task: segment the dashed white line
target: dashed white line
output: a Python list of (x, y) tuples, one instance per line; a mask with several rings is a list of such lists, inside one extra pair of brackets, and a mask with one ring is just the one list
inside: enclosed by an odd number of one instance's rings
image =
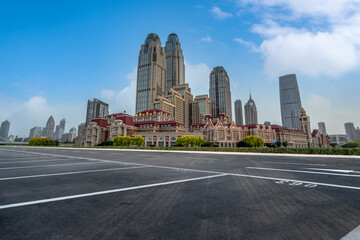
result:
[(61, 197), (45, 199), (33, 201), (24, 202), (4, 205), (0, 205), (0, 209), (6, 209), (10, 208), (26, 206), (39, 204), (60, 201), (74, 199), (88, 197), (101, 195), (122, 192), (140, 189), (169, 185), (173, 184), (189, 182), (202, 180), (220, 177), (227, 176), (226, 174), (221, 174), (217, 175), (213, 175), (209, 176), (201, 177), (186, 179), (172, 181), (157, 183), (130, 187), (115, 189), (103, 191), (94, 192), (82, 194), (73, 195)]
[(62, 164), (58, 164), (44, 165), (30, 166), (14, 167), (0, 168), (0, 170), (4, 170), (19, 169), (32, 168), (51, 167), (64, 166), (69, 165), (73, 165), (90, 164), (99, 164), (104, 162), (83, 162), (81, 163), (76, 163)]

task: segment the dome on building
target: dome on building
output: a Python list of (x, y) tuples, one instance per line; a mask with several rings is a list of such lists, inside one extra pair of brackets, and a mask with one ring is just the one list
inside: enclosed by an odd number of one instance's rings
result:
[(150, 35), (149, 33), (145, 41), (145, 44), (148, 44), (150, 42), (155, 41), (161, 44), (161, 43), (160, 39), (158, 35), (154, 33), (150, 33)]

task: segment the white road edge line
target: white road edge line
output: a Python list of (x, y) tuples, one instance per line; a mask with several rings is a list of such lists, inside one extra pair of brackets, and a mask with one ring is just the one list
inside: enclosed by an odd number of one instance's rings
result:
[[(315, 184), (321, 186), (349, 189), (356, 190), (360, 190), (360, 187), (351, 186), (343, 185), (330, 184), (317, 182), (303, 181), (301, 180), (287, 179), (268, 177), (259, 176), (255, 175), (251, 175), (241, 174), (231, 173), (212, 171), (203, 170), (189, 169), (185, 168), (171, 167), (158, 165), (142, 164), (125, 162), (117, 161), (105, 160), (89, 158), (79, 157), (74, 157), (72, 158), (86, 159), (96, 161), (101, 161), (115, 163), (127, 165), (148, 166), (155, 168), (161, 168), (174, 170), (181, 171), (189, 171), (206, 173), (219, 174), (224, 174), (234, 176), (253, 178), (271, 180), (279, 181), (296, 182), (300, 182), (304, 183)], [(69, 156), (63, 155), (59, 155), (43, 153), (32, 152), (28, 152), (28, 153), (39, 154), (45, 154), (54, 156), (58, 156), (71, 157)], [(16, 151), (14, 150), (7, 150), (10, 151)]]
[(82, 194), (66, 196), (62, 197), (52, 198), (33, 201), (24, 202), (11, 204), (3, 205), (0, 206), (0, 210), (3, 209), (33, 205), (52, 202), (81, 198), (101, 195), (128, 191), (147, 188), (155, 187), (187, 182), (196, 181), (213, 178), (225, 176), (227, 176), (227, 174), (220, 174), (218, 175), (213, 175), (209, 176), (201, 177), (186, 179), (172, 181), (157, 183), (130, 187), (115, 189), (103, 191), (94, 192)]
[(151, 166), (135, 166), (133, 167), (114, 168), (106, 169), (90, 170), (84, 171), (66, 172), (49, 174), (33, 175), (22, 176), (12, 177), (0, 178), (0, 181), (21, 179), (32, 178), (47, 177), (52, 176), (69, 175), (78, 174), (93, 173), (98, 172), (113, 171), (117, 171), (131, 169), (146, 168)]
[(252, 167), (247, 167), (245, 168), (252, 169), (262, 170), (271, 171), (280, 171), (287, 172), (304, 173), (314, 174), (325, 175), (339, 176), (354, 177), (360, 177), (360, 175), (343, 174), (337, 173), (332, 173), (320, 172), (308, 171), (298, 170), (282, 169), (270, 168)]
[(339, 240), (359, 240), (360, 238), (360, 225), (357, 227), (345, 236)]
[[(168, 150), (158, 150), (136, 149), (112, 149), (90, 148), (71, 148), (69, 147), (65, 148), (58, 147), (53, 149), (67, 150), (71, 150), (94, 151), (123, 151), (144, 152), (148, 152), (175, 153), (180, 153), (201, 154), (205, 154), (228, 155), (244, 155), (267, 156), (275, 156), (298, 157), (321, 158), (341, 158), (356, 159), (360, 159), (360, 155), (327, 155), (305, 154), (296, 154), (274, 153), (260, 153), (238, 152), (223, 152), (201, 151), (190, 151)], [(28, 151), (28, 149), (34, 148), (50, 150), (53, 150), (47, 147), (26, 147), (28, 148), (24, 151)], [(0, 149), (4, 147), (0, 146)], [(4, 146), (7, 147), (12, 147), (10, 146)]]
[(305, 168), (310, 170), (325, 171), (335, 172), (344, 173), (360, 173), (359, 171), (349, 170), (332, 169), (327, 169), (313, 168)]

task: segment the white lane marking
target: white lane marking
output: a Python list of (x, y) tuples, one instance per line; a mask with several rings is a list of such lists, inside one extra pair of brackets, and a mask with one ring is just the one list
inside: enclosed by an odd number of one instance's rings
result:
[(326, 166), (326, 164), (316, 164), (306, 163), (302, 163), (290, 162), (292, 163), (286, 162), (277, 162), (261, 161), (264, 163), (278, 164), (293, 165), (303, 165), (318, 166)]
[(168, 185), (187, 182), (196, 181), (207, 179), (220, 177), (227, 176), (227, 174), (220, 174), (218, 175), (213, 175), (209, 176), (201, 177), (186, 179), (172, 181), (149, 184), (131, 187), (122, 188), (102, 191), (75, 195), (53, 198), (38, 200), (18, 203), (3, 205), (0, 206), (0, 209), (6, 209), (10, 208), (26, 206), (39, 204), (53, 202), (66, 200), (80, 198), (95, 196), (114, 193), (127, 191), (141, 189)]
[(4, 170), (19, 169), (31, 168), (48, 167), (52, 167), (61, 166), (72, 165), (89, 164), (99, 164), (104, 162), (84, 162), (80, 163), (76, 163), (60, 164), (43, 165), (31, 166), (14, 167), (0, 168), (0, 170)]
[[(64, 148), (58, 147), (54, 148), (44, 147), (28, 147), (22, 150), (28, 151), (32, 148), (36, 149), (53, 150), (60, 150), (58, 149), (74, 150), (89, 151), (88, 154), (91, 151), (111, 151), (134, 152), (148, 152), (171, 153), (177, 153), (181, 154), (185, 153), (194, 154), (203, 154), (226, 155), (238, 155), (269, 156), (276, 156), (295, 157), (318, 158), (333, 158), (356, 159), (360, 159), (360, 155), (327, 155), (305, 154), (296, 154), (274, 153), (260, 153), (238, 152), (230, 152), (198, 151), (190, 151), (168, 150), (158, 150), (136, 149), (112, 149), (90, 148), (69, 148), (71, 147)], [(9, 150), (10, 146), (6, 146), (7, 148), (0, 146), (0, 149), (4, 149)]]
[(311, 168), (305, 168), (310, 170), (325, 171), (335, 172), (346, 173), (360, 173), (359, 171), (349, 170), (332, 169), (327, 169)]
[(245, 168), (252, 169), (262, 170), (271, 171), (280, 171), (287, 172), (304, 173), (314, 174), (325, 175), (339, 176), (354, 177), (360, 177), (360, 175), (343, 174), (333, 173), (319, 172), (309, 171), (297, 170), (283, 169), (269, 168), (251, 167), (247, 167)]
[(357, 227), (345, 236), (339, 240), (359, 240), (360, 238), (360, 225)]
[[(25, 163), (29, 163), (42, 162), (57, 161), (63, 161), (72, 160), (70, 159), (61, 159), (57, 158), (59, 159), (54, 159), (42, 160), (26, 161), (18, 161), (4, 162), (0, 162), (0, 166), (2, 164), (10, 164)], [(75, 160), (77, 159), (72, 159)]]
[[(43, 153), (31, 152), (27, 152), (30, 153), (37, 154), (41, 154), (53, 156), (59, 156), (73, 158), (86, 159), (95, 161), (99, 161), (115, 163), (126, 165), (149, 166), (155, 168), (159, 168), (170, 169), (178, 171), (180, 170), (198, 172), (208, 173), (219, 174), (224, 174), (234, 176), (251, 178), (262, 179), (280, 181), (293, 182), (298, 181), (300, 180), (288, 179), (276, 178), (270, 177), (266, 177), (254, 175), (239, 174), (223, 172), (214, 171), (202, 170), (190, 169), (184, 168), (172, 167), (157, 165), (142, 164), (126, 162), (116, 161), (98, 159), (79, 157), (74, 157), (63, 155), (59, 155)], [(302, 183), (307, 184), (315, 184), (315, 185), (331, 187), (349, 189), (356, 190), (360, 190), (360, 187), (343, 185), (331, 184), (316, 182), (305, 181), (301, 181)], [(7, 150), (10, 151), (16, 151), (14, 150)]]
[[(9, 158), (4, 157), (6, 158), (0, 158), (0, 162), (2, 162), (4, 160), (11, 161), (22, 160), (33, 159), (33, 156), (31, 156), (27, 155), (27, 157), (23, 157), (13, 158), (15, 157)], [(38, 156), (38, 159), (45, 159), (48, 157), (44, 156)]]
[(51, 176), (68, 175), (78, 174), (93, 173), (97, 172), (114, 171), (124, 170), (131, 169), (146, 168), (151, 166), (135, 166), (133, 167), (114, 168), (106, 169), (90, 170), (84, 171), (66, 172), (49, 174), (33, 175), (22, 176), (12, 177), (0, 178), (0, 181), (11, 180), (21, 179), (32, 178), (47, 177)]

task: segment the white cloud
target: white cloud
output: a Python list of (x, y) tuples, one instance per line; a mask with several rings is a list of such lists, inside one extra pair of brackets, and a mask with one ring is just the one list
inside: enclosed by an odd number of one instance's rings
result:
[(209, 80), (209, 76), (211, 71), (210, 67), (203, 63), (192, 65), (186, 61), (185, 62), (185, 79), (187, 83), (189, 83), (192, 92), (194, 96), (199, 95), (205, 94), (209, 94), (208, 90)]
[(219, 7), (214, 6), (210, 11), (214, 16), (216, 19), (223, 20), (229, 18), (231, 18), (233, 15), (230, 13), (223, 12)]
[(206, 42), (211, 42), (214, 40), (208, 35), (205, 37), (201, 38), (201, 41)]
[(126, 75), (126, 79), (128, 80), (128, 85), (117, 91), (112, 89), (104, 89), (102, 90), (100, 95), (103, 100), (108, 102), (111, 113), (123, 112), (125, 111), (130, 114), (134, 114), (135, 110), (136, 92), (137, 71), (137, 67), (135, 67), (133, 71)]
[[(300, 75), (305, 75), (311, 77), (323, 76), (338, 77), (346, 73), (357, 70), (360, 65), (360, 0), (275, 0), (261, 1), (239, 0), (239, 4), (250, 4), (271, 14), (264, 14), (264, 22), (253, 26), (252, 31), (263, 37), (263, 41), (258, 48), (264, 59), (264, 69), (266, 74), (273, 78), (283, 74), (295, 72)], [(292, 21), (299, 18), (305, 21), (316, 22), (316, 24), (302, 24), (303, 28), (291, 27)], [(279, 15), (284, 15), (289, 18), (282, 18), (281, 25), (275, 22)], [(274, 7), (270, 11), (268, 7)], [(243, 44), (247, 43), (238, 41)]]
[(11, 123), (9, 134), (16, 136), (28, 136), (30, 129), (35, 126), (41, 127), (45, 127), (46, 122), (51, 115), (54, 117), (56, 125), (60, 123), (59, 122), (62, 118), (66, 118), (66, 130), (72, 127), (78, 127), (78, 124), (85, 121), (86, 109), (86, 102), (80, 103), (64, 103), (66, 102), (55, 104), (49, 103), (45, 97), (41, 96), (34, 96), (26, 101), (21, 101), (8, 98), (2, 95), (0, 98), (0, 102), (5, 104), (0, 104), (0, 120), (7, 120)]
[(242, 38), (235, 38), (234, 41), (243, 45), (244, 45), (249, 48), (253, 51), (257, 52), (259, 51), (255, 44), (252, 42), (243, 40)]

